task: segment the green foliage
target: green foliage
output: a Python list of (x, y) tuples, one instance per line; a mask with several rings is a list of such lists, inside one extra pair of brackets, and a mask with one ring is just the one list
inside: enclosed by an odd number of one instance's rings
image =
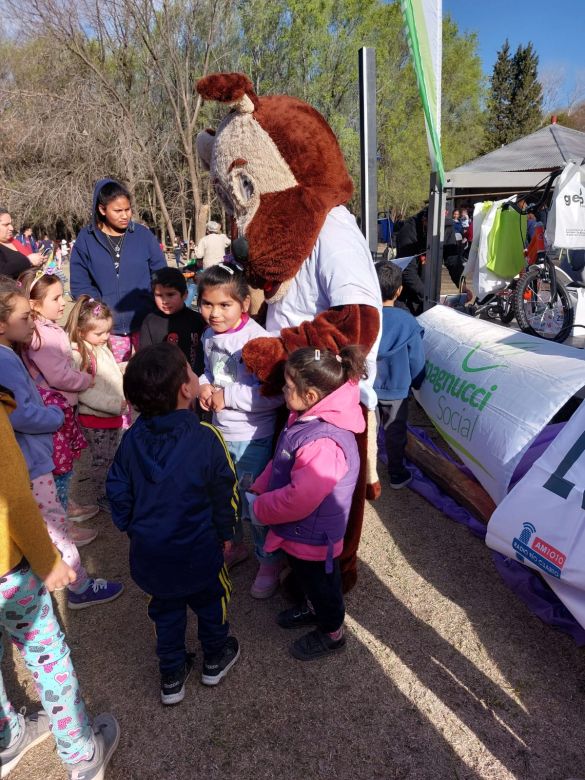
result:
[(486, 129), (486, 152), (534, 132), (541, 125), (543, 88), (537, 78), (538, 57), (530, 41), (526, 47), (519, 45), (514, 55), (511, 54), (507, 39), (498, 54), (493, 71), (488, 102)]
[[(167, 86), (177, 84), (177, 104), (184, 117), (193, 114), (195, 94), (178, 88), (182, 72), (194, 80), (203, 72), (206, 50), (209, 43), (209, 70), (247, 72), (259, 94), (278, 93), (296, 95), (321, 111), (338, 137), (356, 186), (352, 207), (359, 208), (359, 132), (358, 49), (363, 46), (375, 47), (377, 64), (378, 180), (380, 210), (390, 209), (395, 213), (416, 211), (428, 196), (429, 161), (423, 112), (403, 30), (399, 3), (377, 0), (166, 0), (146, 13), (140, 0), (103, 0), (97, 11), (74, 30), (75, 0), (61, 0), (64, 9), (71, 2), (71, 32), (51, 18), (52, 0), (22, 0), (25, 9), (46, 8), (48, 15), (43, 40), (23, 34), (7, 45), (8, 76), (19, 95), (14, 107), (0, 104), (0, 124), (10, 129), (11, 154), (0, 154), (0, 180), (3, 163), (14, 184), (28, 180), (27, 196), (13, 201), (15, 211), (31, 210), (40, 219), (54, 219), (59, 206), (78, 220), (82, 214), (92, 179), (107, 171), (127, 180), (136, 192), (139, 210), (160, 217), (161, 198), (172, 222), (177, 225), (194, 216), (190, 201), (208, 203), (212, 198), (208, 177), (200, 171), (195, 177), (187, 164), (190, 138), (201, 128), (216, 125), (226, 109), (213, 103), (204, 105), (190, 134), (181, 136)], [(442, 146), (447, 169), (475, 156), (483, 141), (481, 103), (484, 88), (475, 35), (461, 35), (454, 21), (446, 17), (443, 28)], [(29, 206), (39, 165), (45, 178), (53, 168), (62, 181), (59, 198), (50, 198), (52, 189)], [(43, 127), (19, 127), (24, 105), (29, 118), (42, 107)], [(161, 189), (155, 193), (153, 181), (155, 174)]]

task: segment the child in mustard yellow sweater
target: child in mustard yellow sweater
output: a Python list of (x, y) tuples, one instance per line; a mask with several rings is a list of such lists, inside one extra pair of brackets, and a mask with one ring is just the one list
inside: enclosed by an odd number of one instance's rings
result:
[[(10, 423), (9, 414), (17, 407), (8, 389), (0, 386), (0, 450), (4, 454), (0, 477), (0, 627), (18, 649), (34, 679), (44, 710), (25, 716), (15, 711), (7, 696), (3, 681), (0, 676), (0, 773), (3, 778), (16, 766), (28, 750), (49, 736), (51, 730), (57, 743), (57, 750), (71, 777), (76, 773), (81, 777), (96, 777), (104, 769), (119, 742), (119, 727), (115, 718), (107, 713), (97, 716), (91, 726), (70, 656), (70, 652), (53, 610), (50, 591), (65, 587), (76, 579), (75, 571), (65, 563), (51, 542), (43, 519), (31, 491), (28, 470)], [(0, 640), (0, 660), (3, 645)]]

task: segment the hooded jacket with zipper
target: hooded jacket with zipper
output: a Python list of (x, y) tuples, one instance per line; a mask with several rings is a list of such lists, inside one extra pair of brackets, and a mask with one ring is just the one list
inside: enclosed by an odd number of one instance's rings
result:
[(52, 472), (54, 468), (53, 453), (53, 434), (63, 425), (64, 417), (62, 410), (55, 406), (45, 406), (34, 382), (22, 361), (10, 347), (0, 346), (0, 384), (12, 392), (17, 405), (10, 417), (17, 441), (25, 458), (31, 480)]
[(151, 293), (151, 276), (153, 272), (166, 266), (165, 257), (156, 238), (149, 229), (132, 221), (128, 225), (121, 248), (119, 271), (116, 273), (111, 249), (104, 234), (95, 224), (95, 214), (98, 195), (102, 188), (114, 180), (107, 178), (97, 182), (94, 191), (92, 207), (92, 222), (81, 230), (75, 242), (70, 261), (71, 291), (74, 297), (86, 294), (106, 303), (114, 313), (114, 335), (127, 335), (138, 330), (146, 314), (153, 310), (153, 301)]
[(382, 336), (378, 350), (376, 378), (374, 384), (374, 389), (380, 402), (403, 399), (408, 398), (410, 387), (419, 388), (424, 378), (425, 364), (425, 357), (422, 339), (424, 332), (413, 316), (406, 310), (390, 306), (384, 306), (382, 316)]
[(130, 568), (133, 579), (147, 593), (160, 598), (182, 597), (202, 591), (215, 584), (223, 563), (222, 543), (232, 538), (241, 507), (235, 470), (220, 433), (211, 425), (200, 422), (195, 413), (187, 410), (177, 410), (168, 414), (149, 418), (141, 416), (125, 434), (110, 469), (106, 485), (113, 521), (120, 530), (127, 532), (130, 539)]

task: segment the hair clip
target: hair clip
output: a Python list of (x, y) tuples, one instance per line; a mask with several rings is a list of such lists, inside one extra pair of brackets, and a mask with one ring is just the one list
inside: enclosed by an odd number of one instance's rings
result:
[(338, 354), (335, 355), (336, 360), (340, 363), (342, 363), (342, 357)]
[(21, 281), (16, 281), (16, 285), (18, 288), (22, 288), (23, 286)]
[(320, 361), (321, 359), (321, 352), (319, 349), (315, 349), (314, 358), (315, 361)]
[[(50, 276), (50, 275), (52, 275), (52, 269), (47, 269), (46, 273), (43, 269), (40, 269), (36, 271), (35, 276), (30, 286), (29, 291), (29, 295), (36, 283), (46, 274)], [(51, 270), (51, 274), (50, 274), (49, 275), (49, 270)]]
[(223, 263), (219, 263), (218, 266), (219, 267), (230, 273), (232, 275), (234, 275), (234, 270), (227, 265)]
[(100, 316), (102, 312), (102, 306), (99, 302), (92, 310), (92, 314), (96, 317)]
[(90, 297), (87, 302), (90, 303), (94, 303), (97, 301), (92, 297)]

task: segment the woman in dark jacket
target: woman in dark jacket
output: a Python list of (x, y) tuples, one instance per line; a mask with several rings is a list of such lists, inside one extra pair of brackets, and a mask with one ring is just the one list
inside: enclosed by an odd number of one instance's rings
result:
[(15, 279), (24, 271), (32, 267), (41, 265), (44, 259), (42, 255), (38, 253), (33, 253), (28, 256), (18, 250), (14, 245), (13, 240), (14, 230), (11, 217), (8, 211), (0, 206), (0, 275), (8, 276)]
[(155, 271), (166, 266), (166, 259), (153, 233), (145, 227), (132, 221), (132, 209), (129, 191), (116, 180), (107, 178), (97, 182), (94, 191), (91, 223), (81, 230), (75, 242), (70, 261), (71, 281), (71, 290), (74, 297), (87, 294), (106, 303), (114, 312), (113, 336), (110, 341), (117, 361), (122, 362), (129, 359), (133, 342), (136, 347), (138, 332), (143, 319), (152, 308), (151, 275)]

